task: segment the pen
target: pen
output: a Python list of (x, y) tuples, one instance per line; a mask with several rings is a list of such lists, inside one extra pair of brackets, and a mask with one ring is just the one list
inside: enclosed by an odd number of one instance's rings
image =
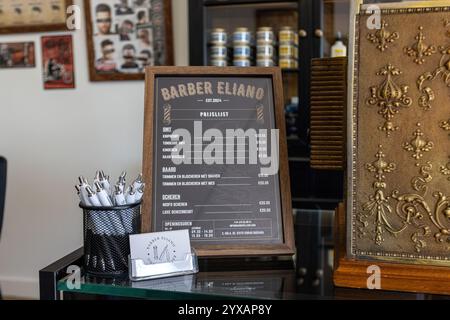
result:
[(101, 175), (100, 171), (96, 171), (96, 173), (93, 181), (93, 185), (95, 188), (96, 183), (101, 183)]
[(126, 200), (122, 190), (121, 191), (121, 187), (119, 185), (115, 185), (115, 189), (114, 196), (115, 205), (119, 206), (124, 205), (126, 205)]
[(127, 175), (126, 171), (123, 171), (119, 177), (119, 181), (122, 183), (125, 183), (126, 173)]
[(145, 183), (144, 183), (139, 187), (141, 188), (137, 189), (134, 197), (135, 198), (135, 202), (138, 202), (142, 200), (144, 190), (145, 186)]
[(143, 183), (142, 175), (141, 172), (133, 183), (134, 190), (138, 190), (141, 186)]
[(104, 172), (102, 171), (100, 171), (100, 176), (99, 176), (101, 184), (103, 187), (103, 188), (107, 193), (109, 196), (111, 193), (111, 188), (109, 180), (109, 176), (106, 176)]
[[(126, 201), (125, 196), (121, 190), (118, 185), (115, 186), (114, 199), (115, 205), (118, 206), (127, 205)], [(119, 212), (115, 211), (112, 213), (116, 216), (114, 220), (118, 222), (118, 221), (122, 222), (117, 224), (117, 228), (121, 234), (125, 234), (126, 232), (126, 226), (123, 220), (123, 215)]]
[(118, 180), (118, 181), (116, 185), (118, 185), (119, 186), (122, 193), (124, 192), (126, 181), (126, 173), (124, 170), (119, 177)]
[(110, 176), (105, 174), (105, 173), (102, 169), (101, 171), (101, 175), (103, 178), (103, 179), (108, 181), (109, 183), (110, 179)]
[(105, 207), (111, 206), (113, 205), (106, 191), (106, 190), (103, 189), (100, 183), (101, 182), (95, 182), (94, 185), (96, 189), (97, 195), (98, 198), (102, 206), (107, 206)]
[(78, 180), (79, 178), (80, 185), (76, 187), (77, 189), (80, 188), (80, 198), (83, 199), (84, 204), (87, 206), (89, 206), (93, 204), (90, 202), (86, 188), (87, 185), (88, 187), (87, 181), (83, 176), (79, 176)]
[(94, 184), (96, 181), (100, 181), (101, 179), (101, 175), (100, 171), (96, 171), (95, 177), (94, 180)]
[(97, 196), (90, 186), (89, 185), (85, 187), (86, 190), (88, 195), (89, 201), (94, 207), (101, 207), (102, 205)]
[(83, 206), (89, 206), (90, 204), (86, 193), (80, 191), (82, 190), (81, 186), (77, 185), (75, 185), (76, 190), (79, 197), (80, 201)]
[(126, 193), (126, 202), (127, 204), (131, 204), (135, 203), (135, 197), (136, 191), (135, 193), (134, 189), (133, 185), (132, 185), (128, 187)]
[(103, 178), (101, 171), (96, 171), (95, 177), (94, 180), (94, 185), (96, 182), (100, 182), (104, 179)]
[(83, 176), (79, 176), (78, 179), (79, 179), (80, 185), (87, 184), (88, 184), (88, 180), (84, 177)]

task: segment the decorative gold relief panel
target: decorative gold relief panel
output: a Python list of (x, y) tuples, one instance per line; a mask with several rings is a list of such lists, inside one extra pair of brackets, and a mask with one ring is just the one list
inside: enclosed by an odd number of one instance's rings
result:
[[(354, 71), (353, 85), (349, 85), (353, 99), (351, 104), (348, 122), (351, 126), (349, 130), (347, 211), (348, 217), (348, 251), (351, 256), (369, 259), (384, 259), (410, 263), (443, 264), (450, 265), (450, 7), (419, 8), (416, 3), (413, 8), (402, 7), (404, 4), (397, 4), (391, 9), (382, 9), (383, 30), (369, 30), (366, 23), (369, 15), (361, 11), (356, 20), (354, 54), (349, 61)], [(431, 2), (422, 2), (427, 6)]]
[(420, 25), (418, 34), (415, 38), (416, 42), (412, 45), (404, 48), (404, 52), (409, 56), (414, 58), (414, 62), (420, 65), (424, 63), (427, 56), (431, 56), (433, 54), (437, 52), (436, 46), (432, 45), (428, 45), (424, 42), (426, 39), (423, 32), (423, 27)]
[(385, 20), (381, 21), (381, 28), (378, 30), (374, 32), (367, 35), (367, 39), (371, 42), (375, 44), (377, 49), (381, 52), (383, 52), (388, 48), (389, 44), (395, 42), (400, 37), (398, 32), (394, 31), (392, 32), (387, 29), (388, 25), (388, 22), (387, 24)]

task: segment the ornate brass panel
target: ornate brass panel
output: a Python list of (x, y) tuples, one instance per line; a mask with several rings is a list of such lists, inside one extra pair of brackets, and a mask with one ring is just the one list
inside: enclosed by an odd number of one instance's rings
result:
[(419, 32), (415, 38), (416, 42), (412, 46), (404, 47), (404, 52), (409, 56), (414, 58), (413, 60), (415, 63), (420, 65), (424, 63), (427, 56), (431, 56), (433, 54), (437, 52), (436, 46), (432, 45), (428, 45), (424, 43), (425, 38), (423, 31), (423, 26), (418, 27)]
[(370, 33), (367, 35), (367, 39), (376, 45), (376, 48), (382, 52), (383, 52), (388, 48), (388, 44), (395, 42), (395, 40), (399, 39), (399, 34), (397, 31), (391, 32), (387, 30), (388, 25), (384, 19), (381, 23), (381, 28), (375, 32), (374, 33)]
[(351, 97), (347, 119), (348, 124), (348, 169), (347, 202), (348, 228), (347, 251), (350, 256), (358, 258), (436, 265), (450, 265), (450, 134), (450, 20), (450, 3), (439, 1), (397, 3), (381, 6), (382, 30), (369, 30), (366, 22), (372, 13), (365, 12), (362, 6), (356, 15), (353, 44), (351, 48), (349, 97)]
[(391, 136), (392, 131), (396, 131), (399, 127), (393, 124), (392, 120), (402, 107), (409, 107), (413, 104), (411, 98), (407, 95), (409, 88), (407, 85), (400, 86), (396, 84), (393, 78), (402, 74), (400, 70), (391, 64), (389, 63), (379, 70), (376, 75), (385, 77), (385, 80), (378, 86), (374, 86), (370, 88), (371, 95), (367, 100), (367, 105), (374, 105), (378, 106), (380, 110), (378, 112), (386, 121), (378, 127), (378, 129), (384, 131), (387, 137)]

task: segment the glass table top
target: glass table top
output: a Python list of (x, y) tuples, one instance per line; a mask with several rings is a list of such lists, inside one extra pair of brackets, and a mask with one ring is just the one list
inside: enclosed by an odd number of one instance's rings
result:
[(57, 285), (59, 292), (74, 294), (109, 296), (116, 296), (126, 298), (161, 299), (300, 299), (304, 300), (311, 299), (438, 299), (442, 297), (420, 294), (338, 288), (333, 286), (332, 276), (333, 266), (333, 228), (334, 212), (317, 210), (295, 210), (294, 214), (297, 254), (293, 257), (257, 258), (235, 260), (225, 259), (199, 259), (200, 272), (196, 274), (134, 282), (126, 278), (101, 278), (88, 275), (82, 275), (80, 289), (73, 288), (71, 279), (67, 277), (60, 280)]

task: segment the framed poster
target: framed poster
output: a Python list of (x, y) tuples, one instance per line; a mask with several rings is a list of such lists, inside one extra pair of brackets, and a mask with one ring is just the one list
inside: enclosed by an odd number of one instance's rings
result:
[(70, 35), (58, 35), (56, 36), (45, 36), (41, 38), (43, 75), (44, 89), (62, 89), (75, 88), (74, 69), (73, 55), (72, 36)]
[(39, 32), (67, 30), (66, 21), (67, 15), (66, 11), (68, 6), (72, 5), (73, 1), (71, 0), (0, 0), (0, 34), (18, 33)]
[(153, 67), (146, 70), (146, 95), (143, 169), (145, 182), (149, 188), (145, 194), (142, 218), (143, 231), (165, 231), (189, 228), (191, 241), (199, 256), (237, 256), (292, 255), (295, 251), (285, 131), (281, 73), (278, 68), (198, 67)]
[(0, 69), (25, 68), (30, 68), (35, 67), (35, 47), (34, 42), (18, 42), (14, 43), (0, 43)]
[(172, 27), (171, 18), (171, 0), (85, 0), (86, 29), (88, 44), (89, 72), (91, 81), (136, 80), (142, 80), (146, 77), (144, 71), (147, 66), (162, 65), (173, 65)]
[(450, 103), (450, 2), (434, 1), (395, 2), (378, 4), (381, 16), (378, 30), (368, 26), (375, 7), (356, 0), (352, 12), (348, 97), (349, 105), (347, 117), (347, 167), (346, 210), (339, 210), (346, 215), (338, 220), (345, 221), (345, 253), (341, 254), (335, 273), (335, 281), (337, 285), (367, 287), (368, 266), (375, 265), (380, 269), (382, 289), (415, 291), (450, 294), (450, 209), (449, 114), (446, 108)]

